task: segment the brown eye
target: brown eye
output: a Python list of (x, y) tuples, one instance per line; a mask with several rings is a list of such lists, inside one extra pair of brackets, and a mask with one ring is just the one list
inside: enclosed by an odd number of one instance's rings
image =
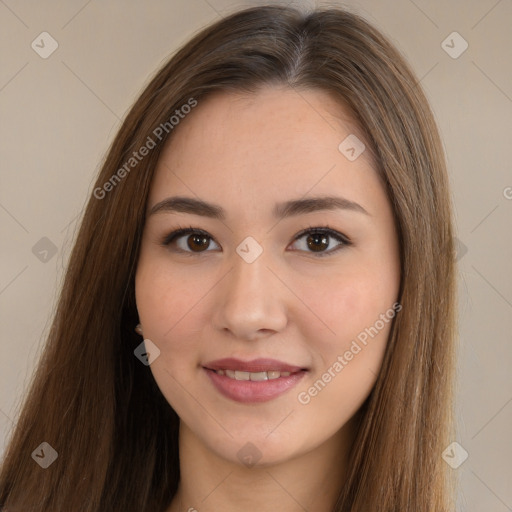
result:
[(194, 234), (187, 237), (187, 245), (192, 251), (196, 252), (200, 252), (207, 248), (210, 244), (209, 237), (202, 235), (198, 234)]
[(352, 245), (351, 241), (343, 234), (328, 227), (316, 227), (304, 230), (297, 235), (294, 242), (295, 248), (302, 252), (311, 254), (315, 253), (316, 256), (321, 257), (330, 255), (345, 247)]
[(171, 247), (173, 251), (191, 254), (192, 252), (197, 254), (207, 252), (211, 252), (210, 248), (212, 244), (216, 244), (211, 236), (201, 230), (190, 228), (185, 229), (181, 228), (171, 233), (162, 240), (162, 245)]
[(326, 249), (329, 245), (329, 237), (324, 234), (317, 233), (308, 235), (307, 240), (307, 244), (309, 248), (315, 252), (320, 252)]

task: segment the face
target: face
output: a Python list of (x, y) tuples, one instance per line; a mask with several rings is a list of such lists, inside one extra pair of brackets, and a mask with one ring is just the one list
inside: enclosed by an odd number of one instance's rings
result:
[(179, 125), (160, 157), (148, 200), (148, 210), (136, 275), (136, 301), (144, 336), (161, 350), (149, 367), (162, 393), (181, 418), (181, 428), (210, 454), (241, 465), (248, 454), (261, 465), (285, 461), (334, 442), (370, 394), (382, 362), (399, 289), (399, 246), (391, 206), (368, 153), (354, 137), (359, 133), (338, 103), (322, 91), (268, 87), (250, 95), (219, 93), (203, 101)]

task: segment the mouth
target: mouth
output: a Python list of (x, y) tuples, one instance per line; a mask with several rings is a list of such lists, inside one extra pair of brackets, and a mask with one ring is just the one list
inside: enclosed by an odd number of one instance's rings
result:
[(270, 359), (258, 359), (246, 362), (232, 358), (228, 358), (208, 363), (202, 367), (215, 389), (228, 399), (243, 403), (264, 402), (276, 398), (292, 388), (304, 377), (309, 369)]
[(291, 375), (291, 372), (282, 372), (273, 370), (260, 372), (249, 372), (237, 370), (220, 369), (218, 370), (212, 370), (218, 375), (222, 375), (234, 380), (243, 381), (261, 381), (272, 380), (277, 379), (281, 377), (287, 377)]

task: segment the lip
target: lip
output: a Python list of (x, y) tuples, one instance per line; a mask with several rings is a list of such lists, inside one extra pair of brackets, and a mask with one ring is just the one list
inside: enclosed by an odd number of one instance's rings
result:
[(202, 367), (216, 389), (224, 396), (232, 400), (243, 403), (257, 403), (269, 401), (281, 395), (295, 386), (306, 375), (306, 370), (300, 370), (287, 376), (265, 381), (244, 381), (232, 379), (224, 375), (217, 374), (214, 370)]
[[(269, 401), (276, 398), (297, 385), (306, 373), (308, 369), (271, 359), (257, 359), (245, 362), (234, 358), (226, 358), (207, 363), (203, 369), (216, 389), (225, 397), (241, 403), (259, 403)], [(289, 376), (263, 381), (244, 381), (232, 379), (224, 375), (217, 374), (214, 370), (227, 370), (253, 372), (275, 371), (290, 372)]]

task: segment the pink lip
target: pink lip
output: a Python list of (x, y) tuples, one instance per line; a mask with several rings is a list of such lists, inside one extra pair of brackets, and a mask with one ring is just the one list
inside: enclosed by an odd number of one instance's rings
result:
[(207, 368), (203, 368), (206, 373), (217, 390), (226, 397), (235, 401), (245, 403), (252, 403), (270, 401), (293, 387), (304, 377), (306, 370), (301, 370), (288, 376), (264, 381), (241, 381), (230, 378), (224, 375), (219, 375), (213, 370)]
[[(203, 368), (217, 390), (227, 398), (244, 403), (255, 403), (268, 401), (282, 394), (296, 385), (304, 376), (307, 370), (295, 365), (290, 365), (277, 360), (261, 358), (246, 362), (233, 358), (226, 358), (206, 363)], [(217, 374), (214, 370), (227, 370), (251, 372), (278, 371), (292, 373), (288, 376), (264, 381), (241, 381)]]

